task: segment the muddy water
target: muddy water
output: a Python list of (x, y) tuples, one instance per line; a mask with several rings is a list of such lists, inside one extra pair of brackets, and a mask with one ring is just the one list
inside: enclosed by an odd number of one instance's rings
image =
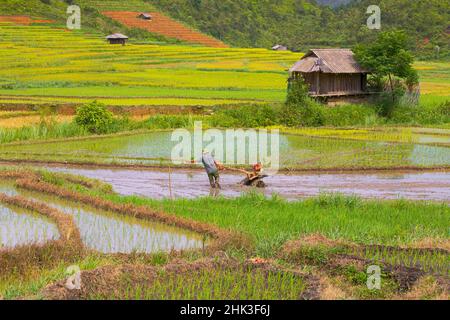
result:
[[(391, 199), (404, 198), (418, 200), (432, 200), (450, 202), (450, 172), (429, 172), (427, 173), (403, 173), (339, 174), (301, 174), (297, 175), (279, 174), (266, 179), (269, 188), (260, 191), (268, 195), (276, 193), (288, 199), (299, 199), (314, 196), (324, 192), (337, 192), (349, 195), (354, 194), (367, 198)], [(125, 195), (136, 195), (159, 199), (163, 198), (174, 197), (192, 198), (210, 195), (210, 190), (206, 174), (200, 170), (196, 171), (178, 170), (172, 172), (152, 170), (97, 169), (58, 167), (49, 170), (60, 171), (80, 175), (101, 180), (111, 184), (116, 192)], [(229, 174), (221, 174), (222, 189), (219, 194), (228, 197), (237, 197), (250, 188), (238, 186), (239, 181), (244, 177), (239, 175)]]
[[(51, 240), (55, 240), (59, 239), (59, 233), (56, 225), (49, 220), (33, 212), (10, 206), (6, 206), (0, 203), (0, 248), (13, 248), (20, 245), (41, 244)], [(12, 195), (16, 193), (13, 187), (2, 183), (0, 183), (0, 192)]]

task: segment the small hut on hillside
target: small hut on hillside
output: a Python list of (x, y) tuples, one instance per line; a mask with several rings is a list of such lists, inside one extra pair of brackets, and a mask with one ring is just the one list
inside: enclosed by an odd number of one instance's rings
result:
[(353, 52), (349, 49), (312, 49), (290, 69), (290, 81), (294, 80), (299, 77), (303, 77), (305, 81), (310, 87), (310, 95), (314, 97), (343, 97), (363, 95), (367, 94), (366, 90), (367, 84), (367, 75), (369, 72), (360, 66), (355, 59)]
[(272, 50), (277, 51), (287, 51), (288, 49), (287, 47), (279, 44), (275, 45), (272, 48)]
[(152, 20), (152, 16), (148, 13), (140, 13), (137, 17), (137, 18), (145, 20)]
[(106, 37), (110, 44), (120, 44), (125, 45), (127, 40), (129, 39), (128, 37), (120, 33), (117, 33), (110, 35)]

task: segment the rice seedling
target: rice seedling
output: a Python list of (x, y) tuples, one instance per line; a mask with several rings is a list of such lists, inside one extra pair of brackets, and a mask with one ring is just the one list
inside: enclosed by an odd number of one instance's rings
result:
[(253, 270), (242, 267), (234, 269), (225, 267), (220, 269), (193, 271), (187, 274), (175, 274), (167, 272), (160, 273), (155, 281), (147, 286), (129, 284), (119, 296), (95, 297), (96, 298), (135, 300), (252, 300), (295, 300), (300, 299), (302, 294), (306, 287), (304, 280), (297, 275), (291, 273), (279, 271), (270, 271), (255, 269)]
[(430, 248), (424, 249), (412, 249), (381, 246), (366, 246), (368, 247), (356, 248), (349, 251), (356, 256), (360, 256), (373, 262), (374, 263), (381, 262), (396, 266), (401, 266), (411, 268), (416, 268), (430, 274), (449, 276), (450, 274), (450, 269), (449, 260), (450, 256), (448, 251)]
[[(280, 166), (284, 169), (338, 169), (395, 168), (414, 168), (445, 167), (450, 164), (450, 149), (444, 146), (436, 145), (431, 141), (429, 146), (425, 141), (417, 144), (407, 142), (416, 139), (409, 129), (401, 130), (396, 129), (384, 131), (351, 130), (351, 136), (347, 131), (322, 129), (299, 129), (291, 131), (302, 135), (280, 135)], [(93, 139), (63, 140), (58, 142), (8, 145), (0, 146), (0, 158), (5, 159), (32, 159), (42, 161), (58, 161), (96, 163), (115, 163), (143, 165), (157, 165), (171, 158), (171, 151), (177, 142), (171, 141), (171, 132), (162, 131), (131, 135), (119, 135)], [(39, 138), (39, 130), (35, 134), (24, 129), (16, 132), (6, 131), (0, 132), (0, 140), (7, 142), (21, 139), (21, 134)], [(186, 119), (172, 119), (175, 126), (189, 126), (191, 122)], [(61, 132), (51, 132), (45, 137), (60, 137), (65, 131), (70, 132), (70, 125), (66, 128), (61, 128)], [(145, 128), (153, 128), (160, 127), (156, 118), (143, 126)], [(172, 128), (167, 119), (163, 118), (166, 128)], [(219, 159), (225, 163), (227, 159)]]
[[(447, 240), (448, 219), (450, 212), (446, 204), (419, 202), (413, 202), (402, 200), (393, 201), (371, 200), (362, 200), (356, 197), (348, 197), (337, 195), (323, 195), (317, 198), (307, 200), (292, 202), (283, 201), (278, 198), (268, 199), (262, 195), (256, 194), (244, 195), (238, 199), (212, 198), (165, 200), (151, 200), (142, 198), (109, 194), (106, 198), (117, 203), (129, 203), (137, 205), (143, 205), (173, 213), (178, 216), (202, 222), (209, 222), (226, 229), (230, 228), (249, 235), (255, 240), (257, 256), (268, 257), (275, 255), (286, 241), (298, 238), (304, 235), (319, 233), (331, 239), (343, 239), (361, 244), (406, 245), (428, 238)], [(87, 193), (96, 196), (103, 196), (94, 190), (86, 191)]]
[[(398, 201), (365, 201), (355, 197), (346, 197), (338, 195), (322, 195), (316, 198), (297, 202), (286, 202), (278, 198), (268, 199), (257, 194), (249, 194), (237, 199), (209, 198), (190, 200), (153, 200), (137, 197), (120, 197), (110, 190), (106, 192), (104, 185), (88, 180), (63, 174), (44, 172), (15, 172), (0, 170), (0, 176), (21, 179), (16, 182), (22, 195), (43, 201), (73, 217), (80, 230), (80, 238), (86, 243), (99, 242), (97, 250), (111, 252), (118, 248), (132, 254), (143, 248), (138, 245), (130, 252), (130, 248), (138, 242), (145, 242), (147, 246), (153, 241), (144, 230), (146, 225), (136, 220), (151, 217), (164, 221), (217, 236), (222, 245), (228, 241), (225, 230), (238, 234), (242, 233), (244, 237), (227, 250), (228, 254), (270, 258), (264, 262), (279, 256), (280, 249), (290, 240), (304, 239), (305, 235), (323, 234), (333, 246), (323, 252), (323, 256), (312, 250), (308, 257), (313, 259), (308, 264), (321, 266), (331, 259), (339, 259), (339, 255), (358, 256), (368, 263), (380, 263), (384, 266), (399, 266), (403, 268), (416, 268), (427, 274), (448, 275), (448, 253), (442, 250), (407, 248), (425, 239), (447, 240), (449, 209), (445, 204)], [(84, 298), (99, 299), (302, 299), (311, 284), (309, 279), (290, 271), (285, 271), (262, 264), (260, 268), (239, 263), (209, 265), (200, 261), (197, 267), (169, 265), (157, 269), (136, 264), (119, 267), (115, 273), (118, 277), (99, 281), (108, 286), (110, 281), (114, 282), (116, 291), (96, 290), (95, 281), (83, 292)], [(53, 267), (44, 271), (50, 279), (27, 279), (26, 283), (19, 285), (11, 278), (0, 280), (0, 291), (10, 297), (19, 296), (25, 292), (34, 292), (53, 279), (62, 279), (63, 275)], [(366, 274), (356, 265), (346, 264), (328, 271), (347, 281), (357, 290), (356, 296), (362, 298), (375, 298), (374, 294), (364, 289)], [(388, 275), (383, 280), (386, 288), (375, 297), (387, 298), (411, 282), (407, 279), (394, 281), (396, 269), (388, 269)], [(255, 244), (240, 252), (235, 245), (242, 242), (247, 236)], [(104, 272), (99, 269), (82, 276), (101, 280)], [(72, 200), (116, 213), (104, 213), (76, 204)], [(87, 265), (95, 267), (102, 263), (97, 260)], [(11, 190), (7, 184), (0, 188)], [(158, 245), (167, 243), (165, 237)], [(168, 232), (165, 225), (161, 232)], [(23, 181), (25, 176), (34, 177)], [(41, 193), (53, 195), (44, 197)], [(66, 200), (58, 200), (54, 195)], [(185, 240), (176, 238), (179, 243)]]
[(42, 218), (35, 214), (14, 208), (4, 206), (0, 204), (0, 248), (15, 248), (16, 246), (20, 246), (34, 244), (43, 244), (48, 241), (59, 239), (59, 233), (55, 224), (47, 220)]
[(381, 128), (353, 128), (349, 129), (327, 128), (280, 128), (283, 132), (292, 134), (315, 137), (327, 137), (339, 139), (343, 139), (369, 141), (382, 141), (387, 142), (410, 143), (445, 145), (450, 144), (450, 131), (441, 130), (438, 136), (431, 133), (421, 132), (420, 129), (400, 127), (383, 127)]
[(20, 193), (25, 195), (29, 198), (47, 203), (50, 206), (72, 216), (80, 232), (82, 241), (87, 248), (103, 253), (130, 253), (134, 252), (145, 253), (166, 252), (202, 248), (206, 245), (202, 237), (195, 233), (164, 225), (160, 223), (139, 220), (131, 217), (122, 217), (110, 212), (106, 212), (64, 201), (59, 200), (55, 197), (48, 197), (35, 193), (24, 193), (22, 190)]

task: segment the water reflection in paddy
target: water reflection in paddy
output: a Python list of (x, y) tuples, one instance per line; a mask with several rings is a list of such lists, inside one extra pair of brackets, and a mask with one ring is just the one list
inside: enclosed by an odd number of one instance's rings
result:
[[(22, 195), (29, 199), (43, 202), (73, 217), (80, 231), (83, 243), (89, 248), (104, 253), (128, 253), (135, 252), (152, 253), (161, 251), (182, 250), (197, 248), (202, 248), (205, 240), (202, 235), (182, 229), (161, 224), (97, 210), (70, 202), (62, 201), (57, 198), (22, 190), (16, 190), (12, 183), (1, 182), (0, 191), (9, 195)], [(0, 230), (1, 246), (13, 247), (20, 244), (39, 243), (58, 238), (59, 234), (55, 225), (41, 218), (37, 215), (23, 214), (17, 214), (15, 210), (0, 206)]]
[(89, 248), (104, 253), (129, 253), (134, 252), (151, 253), (163, 251), (165, 252), (173, 250), (183, 250), (195, 248), (202, 248), (204, 240), (202, 236), (193, 232), (188, 231), (158, 223), (138, 219), (131, 217), (126, 217), (116, 214), (97, 210), (70, 202), (62, 201), (56, 198), (33, 193), (26, 192), (25, 195), (44, 202), (53, 207), (73, 216), (76, 223), (80, 231), (83, 243)]
[(4, 182), (0, 181), (0, 193), (2, 193), (6, 194), (10, 196), (14, 196), (18, 194), (15, 188), (12, 183)]
[[(48, 219), (36, 213), (11, 206), (6, 206), (0, 203), (0, 248), (13, 248), (20, 245), (41, 244), (51, 240), (59, 239), (59, 233), (56, 225)], [(0, 192), (12, 195), (17, 193), (12, 185), (9, 185), (5, 183), (0, 183)]]
[[(280, 134), (279, 141), (279, 161), (281, 167), (302, 168), (393, 167), (444, 165), (450, 165), (450, 148), (443, 146), (423, 146), (412, 143), (403, 143), (399, 144), (376, 141), (353, 140)], [(27, 145), (8, 145), (0, 148), (1, 157), (21, 157), (26, 156), (36, 160), (67, 161), (82, 161), (106, 163), (147, 164), (168, 164), (174, 148), (180, 141), (172, 141), (172, 131), (162, 131), (128, 135), (52, 143), (45, 142)], [(230, 148), (234, 148), (234, 155), (239, 150), (248, 153), (250, 149), (249, 140), (242, 144), (231, 144)], [(226, 154), (227, 142), (225, 131), (217, 131), (224, 134), (224, 150), (217, 153)], [(234, 164), (234, 159), (224, 159), (218, 155), (218, 159), (229, 164)], [(448, 136), (434, 138), (440, 142), (449, 141)], [(415, 135), (427, 141), (431, 137)], [(204, 141), (203, 147), (208, 147), (209, 141)], [(270, 134), (268, 141), (273, 141)], [(251, 163), (247, 160), (245, 164)]]

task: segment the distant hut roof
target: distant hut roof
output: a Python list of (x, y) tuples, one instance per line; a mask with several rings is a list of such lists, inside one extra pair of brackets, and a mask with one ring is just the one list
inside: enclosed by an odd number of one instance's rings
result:
[(288, 48), (287, 47), (282, 45), (283, 44), (276, 44), (278, 45), (274, 45), (272, 48), (272, 50), (279, 51), (287, 51)]
[(355, 59), (352, 50), (348, 49), (311, 49), (308, 53), (291, 68), (290, 72), (312, 73), (312, 72), (335, 73), (368, 73), (368, 71), (361, 67)]
[(152, 18), (151, 14), (147, 13), (141, 13), (137, 16), (140, 18), (148, 19), (148, 20), (152, 19)]
[(109, 40), (114, 39), (128, 39), (128, 37), (120, 33), (116, 33), (111, 35), (110, 35), (105, 38)]

